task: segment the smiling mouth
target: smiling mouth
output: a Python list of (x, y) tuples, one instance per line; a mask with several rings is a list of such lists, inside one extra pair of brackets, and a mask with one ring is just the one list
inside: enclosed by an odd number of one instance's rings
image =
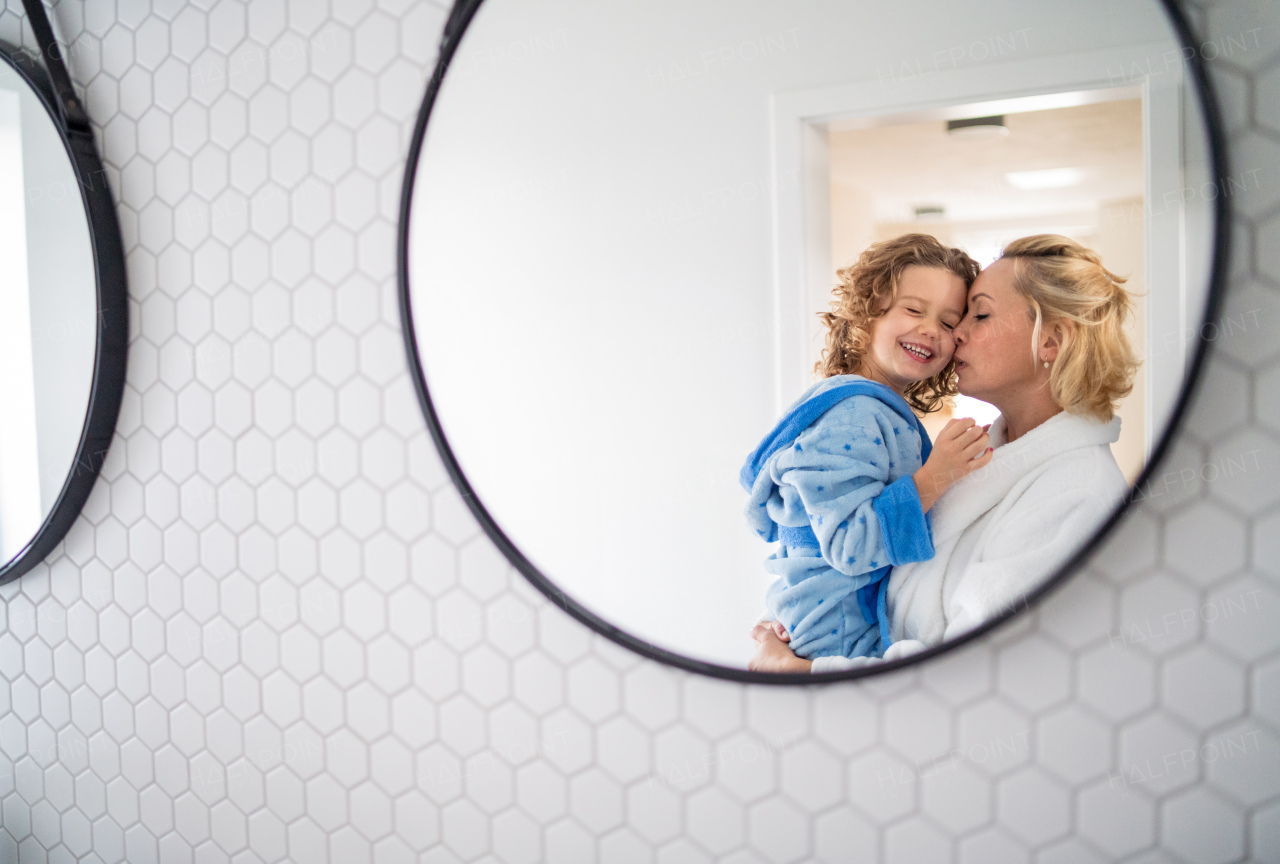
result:
[(933, 352), (928, 349), (918, 345), (910, 343), (899, 343), (907, 355), (920, 362), (925, 363), (930, 361), (934, 356)]

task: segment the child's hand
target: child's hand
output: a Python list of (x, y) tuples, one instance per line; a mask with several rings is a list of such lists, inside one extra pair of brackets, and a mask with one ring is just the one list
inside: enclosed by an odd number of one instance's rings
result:
[(783, 642), (790, 642), (790, 635), (780, 621), (776, 620), (760, 620), (752, 627), (751, 636), (754, 640), (759, 641), (771, 633)]
[(939, 434), (927, 462), (913, 476), (921, 501), (923, 510), (927, 512), (941, 495), (953, 484), (976, 469), (985, 466), (991, 459), (994, 451), (989, 446), (988, 426), (979, 426), (970, 418), (952, 419)]

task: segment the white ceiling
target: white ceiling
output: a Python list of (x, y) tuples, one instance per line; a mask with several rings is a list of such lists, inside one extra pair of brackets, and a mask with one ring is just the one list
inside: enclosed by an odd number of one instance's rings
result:
[[(919, 205), (943, 205), (949, 222), (1046, 215), (1095, 210), (1101, 202), (1144, 195), (1141, 100), (1126, 100), (1006, 115), (1007, 135), (971, 137), (948, 135), (943, 119), (829, 133), (832, 185), (858, 190), (872, 197), (877, 222), (909, 221)], [(1080, 184), (1059, 190), (1019, 191), (1005, 179), (1005, 173), (1069, 167), (1084, 169)]]

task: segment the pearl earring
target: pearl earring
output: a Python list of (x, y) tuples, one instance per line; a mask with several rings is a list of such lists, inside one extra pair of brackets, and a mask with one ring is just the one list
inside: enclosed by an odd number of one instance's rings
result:
[(1044, 361), (1043, 365), (1045, 369), (1050, 367), (1050, 365), (1049, 361)]

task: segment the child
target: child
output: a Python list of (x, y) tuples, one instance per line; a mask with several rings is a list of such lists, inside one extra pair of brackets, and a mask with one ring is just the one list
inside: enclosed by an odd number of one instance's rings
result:
[(971, 420), (951, 420), (934, 445), (911, 409), (926, 413), (936, 410), (955, 392), (952, 331), (964, 315), (967, 291), (980, 268), (969, 256), (926, 235), (910, 234), (870, 246), (851, 267), (840, 270), (831, 311), (821, 316), (828, 332), (823, 357), (816, 370), (825, 378), (806, 391), (747, 460), (739, 477), (750, 495), (745, 514), (752, 529), (767, 542), (781, 541), (765, 568), (777, 577), (765, 597), (775, 631), (802, 658), (881, 656), (890, 643), (884, 591), (892, 565), (932, 558), (934, 552), (926, 512), (949, 485), (991, 459), (986, 432)]

